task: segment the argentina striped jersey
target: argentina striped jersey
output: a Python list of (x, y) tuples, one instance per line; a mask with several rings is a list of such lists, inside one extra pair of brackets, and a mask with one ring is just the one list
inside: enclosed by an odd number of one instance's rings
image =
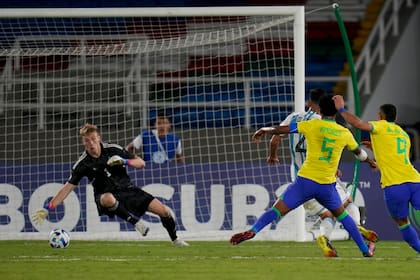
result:
[[(306, 157), (306, 142), (303, 135), (299, 133), (293, 133), (289, 135), (289, 147), (291, 155), (291, 180), (294, 181), (297, 175), (297, 173), (302, 165)], [(288, 115), (285, 120), (282, 121), (280, 125), (290, 125), (288, 124), (315, 119), (321, 119), (321, 116), (315, 112), (309, 109), (308, 111), (304, 112), (294, 112)]]

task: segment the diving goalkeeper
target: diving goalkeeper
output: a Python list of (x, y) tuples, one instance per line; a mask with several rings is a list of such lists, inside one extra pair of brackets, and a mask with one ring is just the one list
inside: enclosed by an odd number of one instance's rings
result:
[(91, 124), (85, 124), (80, 130), (81, 139), (85, 150), (78, 160), (73, 166), (71, 176), (61, 189), (45, 207), (36, 211), (32, 216), (33, 222), (38, 224), (43, 222), (51, 211), (64, 201), (64, 200), (78, 184), (83, 177), (87, 177), (94, 188), (94, 195), (99, 215), (106, 215), (110, 217), (116, 216), (134, 225), (136, 229), (144, 236), (148, 233), (148, 228), (136, 218), (141, 216), (147, 211), (153, 213), (159, 216), (163, 226), (167, 231), (171, 239), (174, 246), (188, 246), (189, 244), (182, 240), (177, 235), (175, 222), (168, 209), (157, 199), (150, 194), (133, 185), (125, 167), (130, 166), (136, 168), (141, 168), (145, 166), (145, 162), (141, 158), (130, 153), (118, 145), (105, 143), (102, 142), (97, 127)]

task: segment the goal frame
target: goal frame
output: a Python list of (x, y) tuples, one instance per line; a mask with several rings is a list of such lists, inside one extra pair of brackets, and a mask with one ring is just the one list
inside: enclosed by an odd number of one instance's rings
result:
[[(305, 15), (303, 6), (253, 6), (251, 7), (183, 7), (147, 8), (66, 8), (18, 9), (0, 9), (0, 18), (79, 18), (138, 17), (175, 17), (214, 16), (218, 17), (229, 16), (293, 16), (294, 62), (294, 111), (304, 111), (305, 97)], [(300, 221), (297, 225), (299, 229), (295, 241), (304, 241), (309, 238), (306, 236), (304, 212), (303, 207), (299, 207), (296, 212)], [(21, 233), (13, 237), (29, 238), (43, 238), (42, 234), (29, 234)], [(275, 240), (275, 236), (268, 233), (262, 233), (262, 238)], [(87, 238), (102, 238), (102, 235), (92, 235)], [(85, 239), (86, 235), (80, 233), (77, 237), (81, 239)], [(131, 238), (132, 234), (127, 234), (128, 238)], [(231, 234), (227, 231), (226, 236)]]

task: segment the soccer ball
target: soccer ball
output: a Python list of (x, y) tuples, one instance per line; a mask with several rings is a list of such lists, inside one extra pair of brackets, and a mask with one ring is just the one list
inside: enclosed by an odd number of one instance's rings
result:
[(70, 243), (70, 236), (68, 232), (63, 229), (54, 229), (50, 232), (49, 237), (49, 244), (52, 248), (56, 248), (60, 249), (68, 247)]

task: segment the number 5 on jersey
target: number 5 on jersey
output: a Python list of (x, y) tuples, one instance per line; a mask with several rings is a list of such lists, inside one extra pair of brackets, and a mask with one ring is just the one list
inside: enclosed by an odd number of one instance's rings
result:
[(331, 159), (333, 151), (333, 147), (328, 147), (327, 145), (331, 143), (333, 143), (337, 140), (331, 139), (324, 137), (322, 145), (321, 150), (323, 153), (326, 153), (326, 155), (318, 158), (320, 160), (321, 160), (325, 161), (329, 163)]

